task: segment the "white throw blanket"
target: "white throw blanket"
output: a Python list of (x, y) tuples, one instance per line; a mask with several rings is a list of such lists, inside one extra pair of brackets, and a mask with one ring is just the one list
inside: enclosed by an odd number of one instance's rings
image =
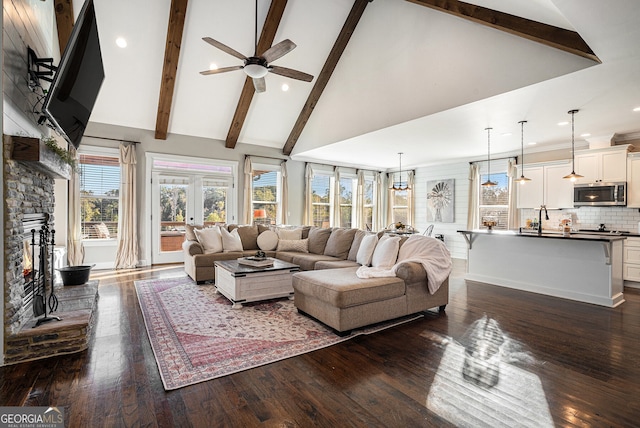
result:
[(423, 267), (427, 275), (428, 288), (430, 293), (434, 294), (450, 274), (452, 267), (452, 263), (450, 253), (442, 241), (437, 239), (421, 235), (411, 235), (400, 248), (396, 264), (389, 269), (361, 266), (356, 273), (359, 278), (386, 277), (396, 276), (396, 271), (402, 263), (413, 262), (420, 263)]

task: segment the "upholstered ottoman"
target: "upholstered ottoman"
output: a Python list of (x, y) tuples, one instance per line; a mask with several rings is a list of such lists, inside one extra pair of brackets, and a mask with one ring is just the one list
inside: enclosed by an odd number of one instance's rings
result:
[(403, 279), (395, 277), (373, 278), (360, 279), (356, 275), (357, 266), (350, 268), (327, 269), (295, 273), (293, 277), (294, 301), (299, 312), (306, 314), (326, 324), (340, 334), (348, 334), (352, 329), (400, 317), (407, 314), (407, 301), (405, 283)]

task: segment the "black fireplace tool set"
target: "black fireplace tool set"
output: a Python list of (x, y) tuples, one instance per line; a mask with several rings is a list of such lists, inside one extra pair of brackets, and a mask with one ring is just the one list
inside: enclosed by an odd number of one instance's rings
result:
[[(37, 320), (35, 327), (50, 321), (61, 321), (59, 317), (50, 315), (51, 312), (55, 312), (58, 307), (58, 300), (55, 294), (54, 283), (54, 260), (55, 230), (49, 228), (46, 222), (39, 232), (39, 241), (37, 245), (39, 248), (39, 270), (31, 269), (31, 279), (33, 287), (33, 307), (34, 317), (43, 316)], [(35, 262), (36, 230), (32, 228), (31, 253), (31, 260)], [(49, 252), (51, 256), (49, 267), (47, 270), (47, 262)], [(47, 285), (49, 285), (50, 291), (47, 300)], [(47, 271), (49, 271), (50, 275), (46, 275)], [(47, 307), (49, 310), (49, 316), (47, 313)]]

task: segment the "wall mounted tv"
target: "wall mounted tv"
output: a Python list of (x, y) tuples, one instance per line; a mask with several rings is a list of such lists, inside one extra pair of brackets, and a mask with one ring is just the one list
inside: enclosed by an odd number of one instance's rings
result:
[(100, 47), (93, 0), (86, 0), (79, 14), (44, 102), (42, 112), (56, 129), (69, 143), (78, 148), (88, 122), (105, 75)]

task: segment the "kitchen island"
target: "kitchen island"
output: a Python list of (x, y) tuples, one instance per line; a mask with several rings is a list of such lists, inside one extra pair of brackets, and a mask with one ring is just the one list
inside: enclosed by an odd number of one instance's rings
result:
[(593, 235), (574, 233), (567, 237), (557, 232), (536, 233), (512, 231), (459, 230), (467, 242), (468, 247), (467, 280), (475, 281), (610, 307), (615, 307), (624, 302), (623, 288), (623, 242), (626, 237), (618, 235)]

